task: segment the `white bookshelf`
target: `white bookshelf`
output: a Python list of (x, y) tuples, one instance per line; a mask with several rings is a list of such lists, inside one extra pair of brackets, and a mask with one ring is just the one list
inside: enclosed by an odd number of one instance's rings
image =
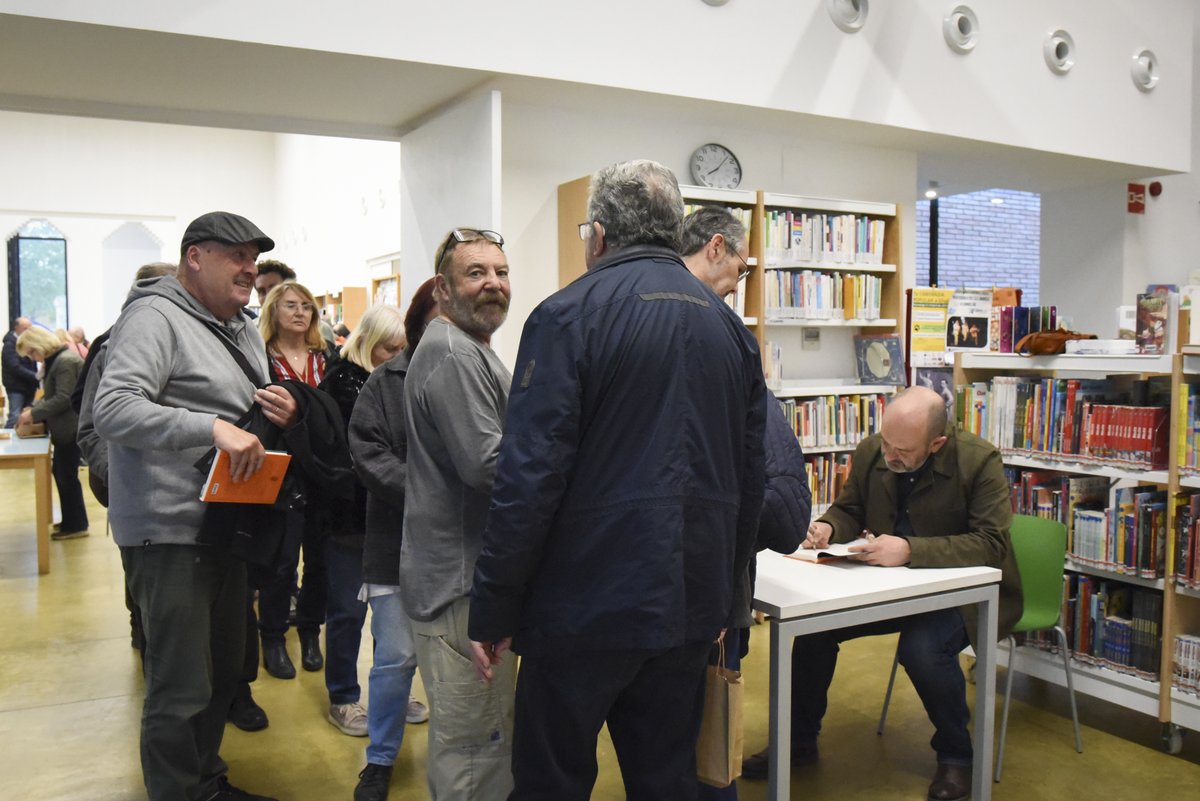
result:
[(1112, 580), (1127, 584), (1160, 591), (1164, 589), (1165, 583), (1164, 579), (1150, 579), (1116, 571), (1078, 561), (1068, 554), (1065, 564), (1066, 569), (1079, 573), (1099, 578)]
[(962, 352), (962, 369), (979, 369), (999, 371), (1029, 371), (1087, 373), (1105, 375), (1151, 373), (1163, 373), (1168, 374), (1172, 372), (1172, 356), (1080, 354), (1048, 356), (1021, 356), (1015, 354)]
[(840, 379), (819, 379), (811, 381), (785, 381), (777, 388), (771, 389), (778, 398), (796, 398), (835, 395), (882, 394), (894, 394), (899, 387), (883, 384), (858, 384), (855, 378), (842, 378)]
[[(1160, 683), (1072, 659), (1071, 665), (1075, 691), (1101, 699), (1156, 718), (1159, 713)], [(1066, 679), (1060, 654), (1047, 652), (1033, 647), (1018, 647), (1018, 672), (1064, 687)], [(997, 661), (1000, 666), (1008, 667), (1010, 657), (1007, 643), (1003, 643), (998, 650)]]
[(1028, 456), (1021, 456), (1013, 454), (1003, 454), (1003, 460), (1006, 465), (1031, 469), (1050, 470), (1096, 476), (1104, 476), (1109, 478), (1163, 484), (1168, 482), (1168, 470), (1137, 470), (1096, 464), (1087, 462)]
[(825, 318), (791, 319), (773, 319), (768, 317), (765, 321), (766, 326), (784, 328), (815, 327), (835, 327), (852, 328), (885, 327), (895, 328), (897, 324), (897, 320), (893, 318), (879, 318), (870, 320), (854, 319), (849, 320)]
[(806, 270), (826, 272), (888, 273), (894, 273), (898, 270), (895, 264), (867, 264), (835, 262), (789, 262), (768, 262), (763, 268), (768, 271), (777, 270)]

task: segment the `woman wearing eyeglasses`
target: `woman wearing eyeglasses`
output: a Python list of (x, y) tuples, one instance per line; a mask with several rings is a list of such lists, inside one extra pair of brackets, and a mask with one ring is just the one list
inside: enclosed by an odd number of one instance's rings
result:
[(324, 377), (328, 355), (326, 351), (327, 345), (320, 332), (315, 298), (307, 288), (295, 281), (285, 281), (270, 291), (263, 305), (258, 325), (266, 346), (272, 380), (297, 380), (314, 387), (318, 386)]
[[(320, 384), (335, 356), (320, 333), (315, 298), (307, 288), (290, 279), (275, 286), (264, 300), (259, 319), (259, 329), (266, 346), (271, 379), (276, 382), (294, 380), (316, 387)], [(302, 666), (309, 671), (321, 670), (324, 663), (320, 645), (320, 627), (325, 622), (327, 593), (324, 549), (317, 520), (305, 518), (303, 537), (303, 579), (297, 604), (295, 624), (301, 645)], [(272, 676), (282, 679), (294, 679), (296, 672), (285, 645), (291, 591), (299, 552), (285, 555), (286, 564), (260, 586), (259, 610), (264, 666)]]

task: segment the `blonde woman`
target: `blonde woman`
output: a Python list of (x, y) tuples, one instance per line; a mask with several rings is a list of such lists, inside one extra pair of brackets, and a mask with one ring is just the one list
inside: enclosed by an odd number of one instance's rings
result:
[(22, 411), (18, 419), (18, 426), (40, 421), (46, 424), (54, 447), (52, 471), (60, 500), (62, 523), (51, 535), (56, 540), (80, 538), (88, 535), (88, 519), (78, 472), (82, 454), (76, 440), (77, 414), (69, 401), (83, 365), (83, 359), (57, 336), (49, 331), (35, 326), (24, 331), (17, 339), (16, 347), (19, 355), (33, 359), (43, 365), (43, 398)]
[(324, 376), (329, 356), (326, 343), (319, 331), (316, 299), (307, 288), (295, 281), (285, 281), (272, 288), (263, 304), (259, 321), (259, 329), (266, 346), (272, 380), (297, 380), (314, 387), (319, 385)]
[[(368, 733), (367, 711), (360, 702), (361, 690), (357, 673), (357, 661), (368, 604), (359, 598), (363, 582), (363, 565), (366, 530), (367, 489), (359, 480), (356, 485), (352, 508), (329, 508), (325, 510), (328, 523), (325, 556), (328, 573), (328, 596), (326, 626), (326, 661), (325, 679), (330, 703), (327, 719), (345, 734), (365, 737)], [(320, 387), (334, 399), (342, 413), (344, 424), (348, 425), (358, 397), (372, 370), (399, 354), (406, 344), (403, 313), (394, 306), (376, 305), (368, 310), (342, 348), (341, 359), (332, 365)], [(386, 699), (373, 690), (373, 704), (392, 703), (395, 699)], [(398, 702), (401, 716), (408, 699), (408, 687)]]

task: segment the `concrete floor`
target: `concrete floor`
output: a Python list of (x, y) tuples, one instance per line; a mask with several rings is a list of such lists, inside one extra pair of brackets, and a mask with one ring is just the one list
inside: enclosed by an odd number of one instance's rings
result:
[[(38, 577), (33, 532), (32, 476), (28, 471), (0, 471), (0, 766), (0, 798), (27, 801), (96, 801), (145, 799), (137, 757), (141, 683), (138, 655), (130, 646), (118, 550), (106, 535), (102, 508), (91, 505), (91, 537), (51, 544), (52, 573)], [(1080, 695), (1084, 754), (1074, 753), (1065, 690), (1018, 676), (1002, 783), (993, 788), (996, 800), (1050, 801), (1100, 793), (1106, 798), (1200, 799), (1200, 733), (1185, 737), (1183, 754), (1173, 757), (1162, 751), (1158, 721)], [(793, 798), (923, 800), (934, 764), (927, 744), (932, 730), (907, 679), (899, 679), (885, 736), (874, 733), (894, 645), (894, 637), (849, 642), (844, 648), (821, 743), (822, 763), (794, 774)], [(270, 716), (270, 728), (254, 734), (228, 727), (223, 750), (234, 784), (287, 801), (350, 800), (366, 741), (345, 736), (324, 720), (326, 697), (322, 674), (301, 672), (297, 679), (283, 682), (261, 673), (253, 692)], [(767, 631), (762, 625), (752, 635), (752, 653), (745, 664), (747, 753), (766, 743)], [(423, 768), (427, 726), (410, 726), (392, 780), (392, 801), (428, 799)], [(599, 745), (600, 777), (592, 798), (607, 801), (624, 798), (612, 746), (603, 736)], [(740, 798), (755, 801), (765, 798), (765, 782), (741, 781)], [(369, 666), (369, 637), (364, 639), (360, 672), (364, 685)], [(298, 666), (298, 645), (292, 634), (288, 645)]]

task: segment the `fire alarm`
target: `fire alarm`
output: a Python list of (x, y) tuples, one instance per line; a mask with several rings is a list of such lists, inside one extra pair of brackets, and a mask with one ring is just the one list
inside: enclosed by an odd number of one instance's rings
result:
[(1148, 194), (1152, 197), (1158, 197), (1162, 192), (1162, 184), (1158, 181), (1152, 181), (1148, 187)]

